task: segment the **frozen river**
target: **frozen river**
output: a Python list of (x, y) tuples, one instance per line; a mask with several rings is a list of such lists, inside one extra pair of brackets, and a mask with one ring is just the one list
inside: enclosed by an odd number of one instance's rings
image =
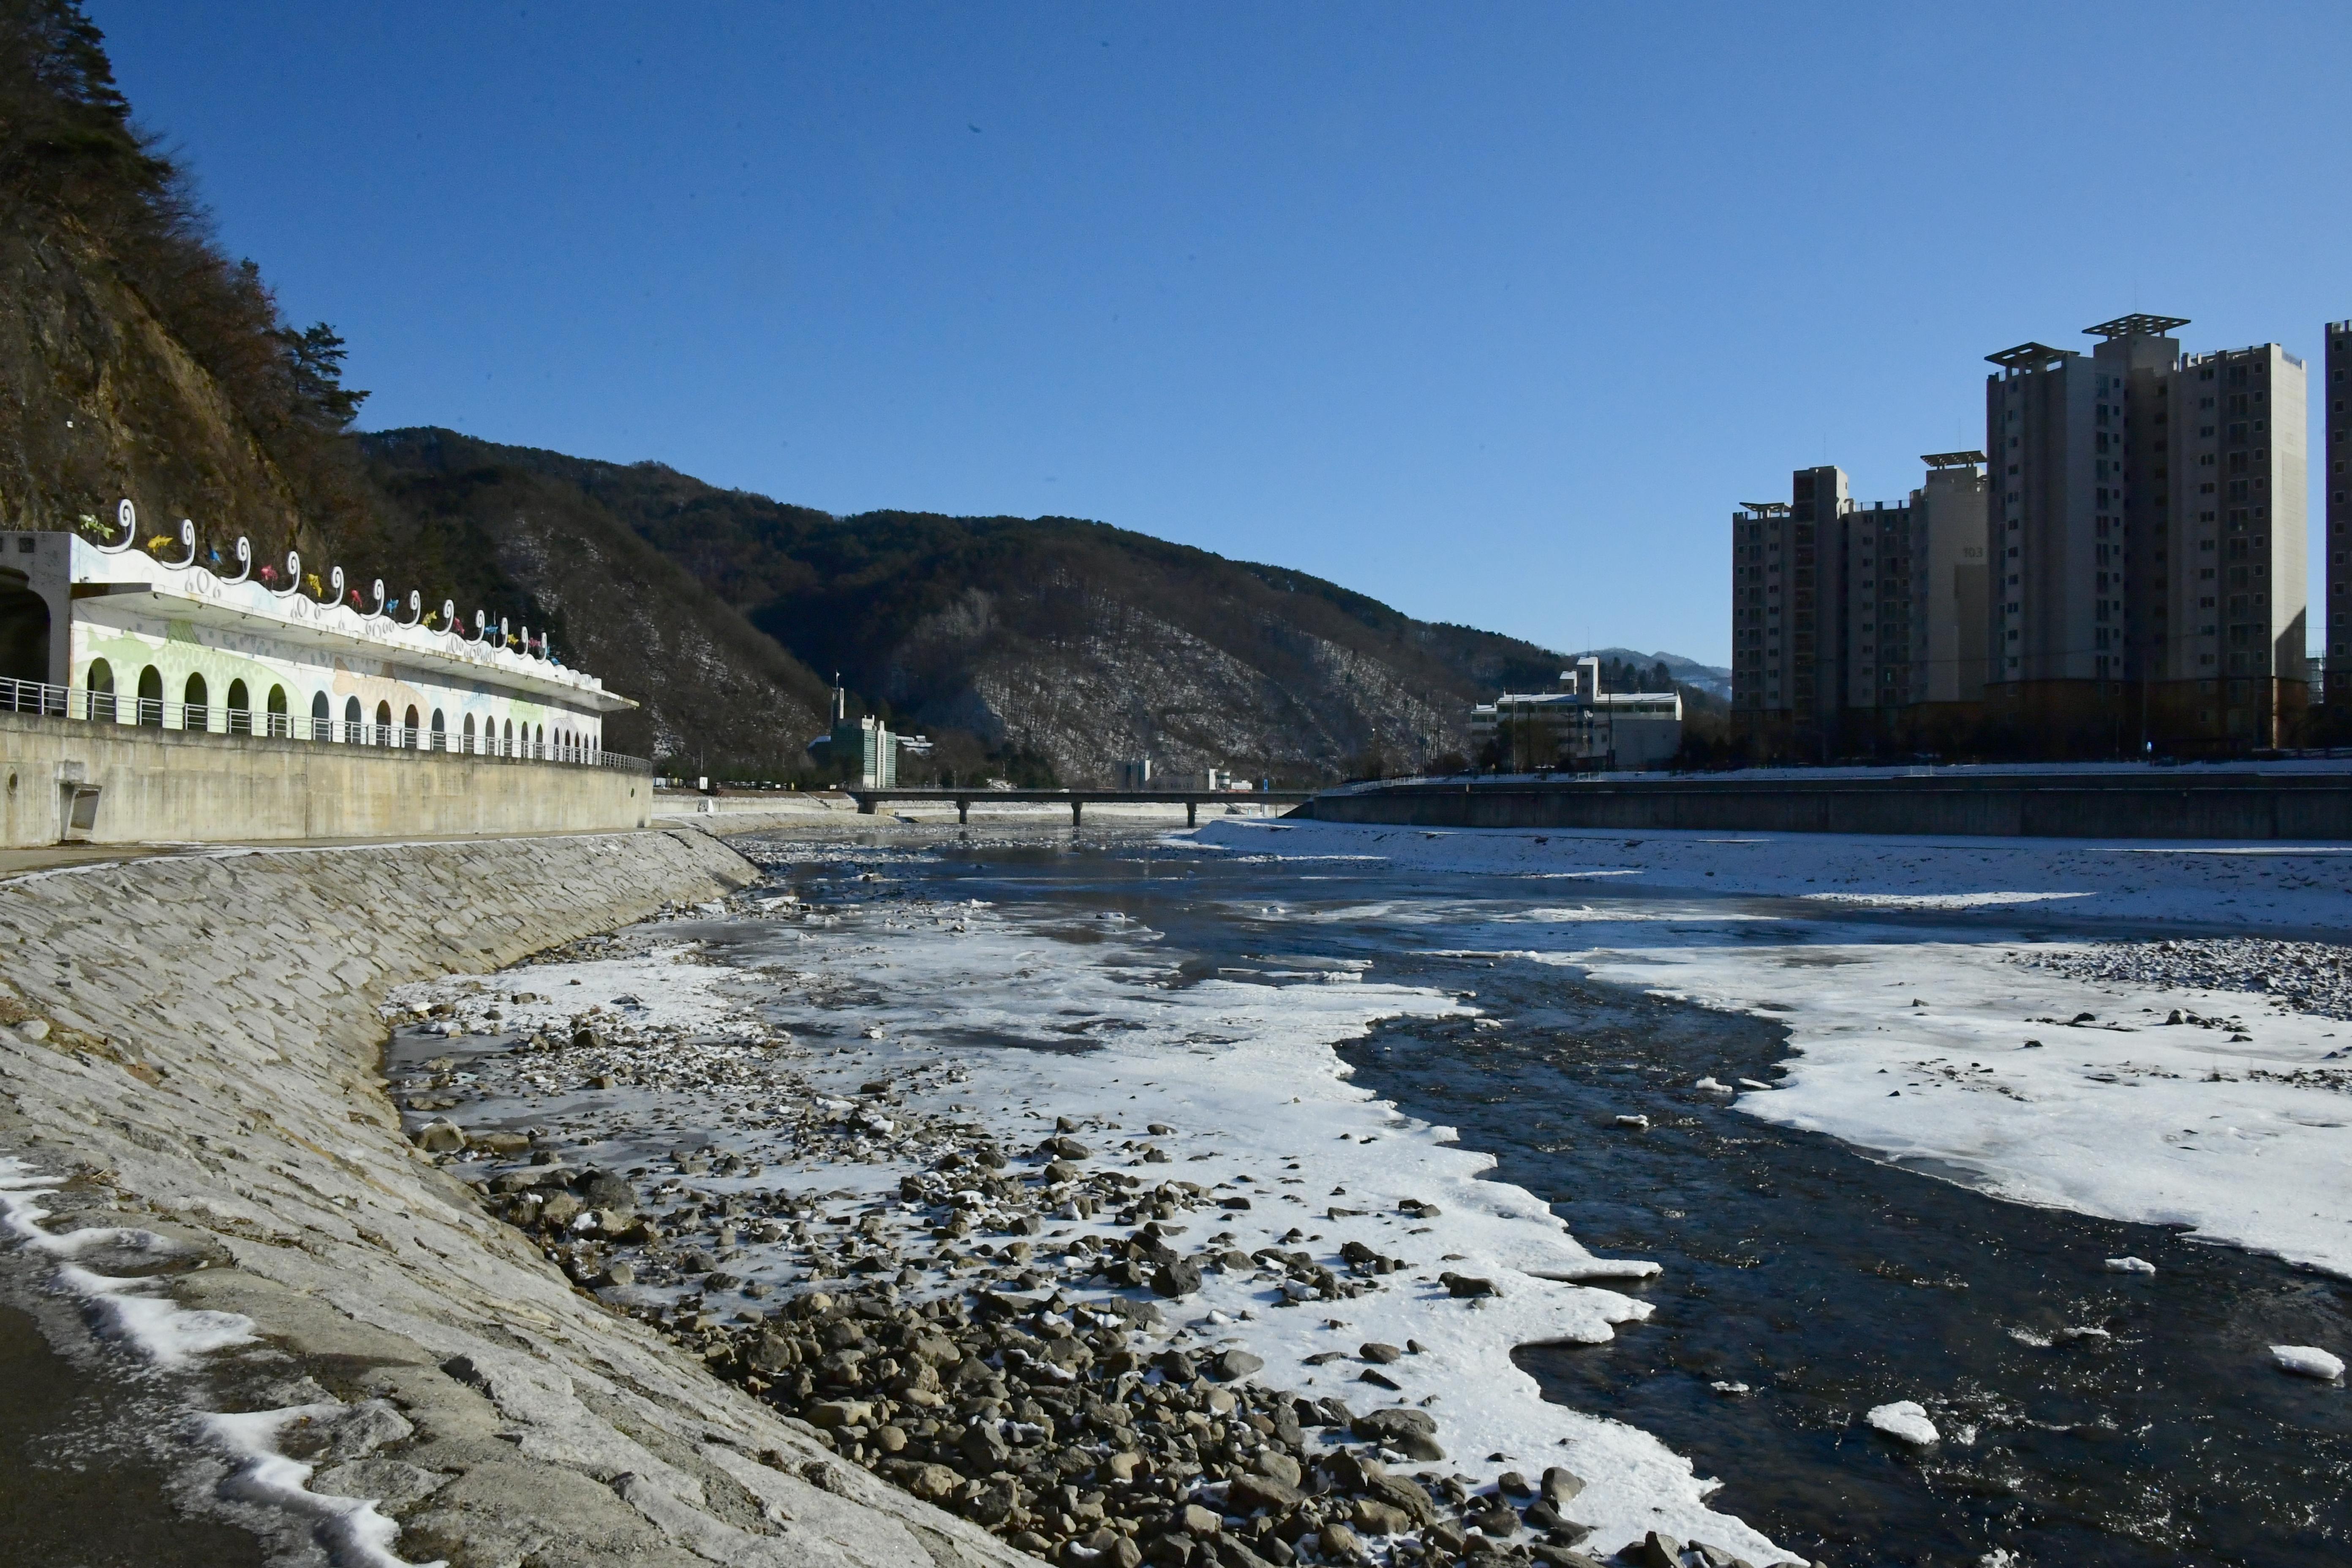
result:
[[(2345, 1284), (2333, 1264), (2344, 1167), (2335, 1017), (2263, 994), (2113, 978), (2119, 954), (2200, 928), (1984, 888), (1917, 891), (1917, 879), (1836, 903), (1751, 891), (1650, 891), (1622, 873), (1418, 863), (1324, 831), (1302, 842), (1229, 828), (1186, 837), (941, 835), (755, 844), (773, 879), (733, 910), (646, 928), (612, 949), (499, 976), (494, 992), (423, 989), (475, 1009), (452, 1115), (530, 1132), (656, 1183), (684, 1145), (745, 1172), (727, 1191), (887, 1194), (900, 1175), (888, 1141), (846, 1108), (878, 1078), (908, 1113), (973, 1117), (1015, 1148), (1060, 1118), (1152, 1136), (1202, 1190), (1255, 1194), (1214, 1246), (1336, 1247), (1349, 1237), (1505, 1285), (1480, 1312), (1400, 1287), (1349, 1303), (1345, 1323), (1287, 1309), (1265, 1279), (1209, 1273), (1188, 1332), (1262, 1356), (1260, 1382), (1317, 1394), (1353, 1373), (1330, 1349), (1410, 1339), (1428, 1352), (1383, 1369), (1395, 1399), (1428, 1408), (1463, 1482), (1566, 1457), (1591, 1484), (1583, 1510), (1602, 1551), (1657, 1526), (1762, 1560), (1773, 1551), (1833, 1563), (2283, 1563), (2344, 1557), (2352, 1526), (2352, 1423), (2342, 1385), (2285, 1375), (2271, 1346), (2347, 1347)], [(658, 1042), (765, 1028), (866, 1137), (822, 1142), (740, 1076), (725, 1114), (698, 1110), (692, 1073), (578, 1088), (504, 1054), (506, 1035), (572, 1022), (586, 1005)], [(730, 1226), (725, 1272), (786, 1297), (835, 1267), (803, 1237), (762, 1243)], [(645, 1309), (691, 1287), (654, 1261), (607, 1297)], [(1873, 1429), (1867, 1411), (1913, 1401), (1937, 1437), (1922, 1447)], [(1387, 1212), (1406, 1191), (1444, 1215), (1416, 1227)], [(2176, 979), (2219, 962), (2194, 942), (2168, 958)], [(1038, 1250), (1116, 1226), (1074, 1215)], [(452, 1044), (421, 1037), (398, 1047), (408, 1064)], [(918, 1266), (909, 1241), (911, 1289), (955, 1278)]]

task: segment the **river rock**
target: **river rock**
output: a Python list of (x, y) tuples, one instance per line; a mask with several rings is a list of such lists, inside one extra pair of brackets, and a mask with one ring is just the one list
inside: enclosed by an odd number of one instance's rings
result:
[(1319, 1531), (1320, 1545), (1324, 1555), (1346, 1562), (1362, 1562), (1367, 1556), (1365, 1546), (1353, 1529), (1344, 1522), (1335, 1520), (1325, 1522)]
[(1218, 1534), (1222, 1531), (1223, 1522), (1220, 1515), (1209, 1509), (1197, 1504), (1185, 1504), (1177, 1513), (1177, 1525), (1187, 1533), (1196, 1538), (1205, 1538)]
[(1207, 1363), (1204, 1369), (1209, 1376), (1220, 1382), (1229, 1382), (1246, 1376), (1262, 1369), (1265, 1363), (1261, 1357), (1238, 1349), (1228, 1349), (1220, 1352)]
[(1297, 1458), (1277, 1447), (1269, 1447), (1261, 1450), (1253, 1462), (1259, 1473), (1289, 1488), (1296, 1489), (1302, 1483), (1304, 1470)]
[(436, 1120), (418, 1128), (412, 1136), (417, 1148), (427, 1153), (446, 1153), (460, 1152), (467, 1147), (467, 1136), (457, 1124), (446, 1120)]
[(1301, 1500), (1301, 1493), (1294, 1487), (1263, 1475), (1245, 1474), (1233, 1478), (1227, 1484), (1226, 1505), (1229, 1512), (1246, 1515), (1262, 1509), (1273, 1512), (1294, 1508)]
[(1626, 1563), (1637, 1568), (1683, 1568), (1683, 1543), (1676, 1538), (1653, 1530), (1643, 1540), (1621, 1550), (1619, 1555)]
[(1201, 1288), (1202, 1278), (1201, 1268), (1192, 1260), (1180, 1258), (1160, 1265), (1151, 1278), (1151, 1288), (1162, 1297), (1178, 1298), (1195, 1292)]

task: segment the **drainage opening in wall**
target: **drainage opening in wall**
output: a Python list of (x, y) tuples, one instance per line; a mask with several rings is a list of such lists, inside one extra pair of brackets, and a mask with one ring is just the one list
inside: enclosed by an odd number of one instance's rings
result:
[(86, 842), (94, 828), (101, 793), (101, 787), (73, 780), (60, 781), (62, 827), (59, 837), (60, 842)]

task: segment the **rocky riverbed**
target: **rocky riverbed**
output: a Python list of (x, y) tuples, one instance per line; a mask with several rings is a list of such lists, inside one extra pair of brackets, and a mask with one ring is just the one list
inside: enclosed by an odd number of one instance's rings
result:
[[(1223, 1129), (1152, 1120), (1076, 1089), (1015, 1106), (990, 1070), (1001, 1058), (947, 1029), (917, 1046), (890, 1009), (894, 940), (936, 944), (1002, 928), (992, 912), (872, 887), (887, 871), (851, 870), (865, 908), (806, 901), (772, 885), (608, 937), (572, 943), (521, 972), (410, 987), (388, 1009), (396, 1031), (390, 1071), (413, 1138), (587, 1291), (659, 1331), (719, 1374), (804, 1426), (841, 1459), (962, 1515), (1016, 1547), (1068, 1564), (1616, 1561), (1680, 1567), (1790, 1560), (1737, 1521), (1691, 1506), (1706, 1487), (1661, 1450), (1630, 1458), (1618, 1437), (1559, 1438), (1555, 1457), (1457, 1447), (1465, 1328), (1555, 1291), (1591, 1319), (1559, 1330), (1606, 1338), (1606, 1323), (1646, 1310), (1607, 1289), (1550, 1282), (1425, 1193), (1372, 1190), (1313, 1153), (1233, 1152)], [(1593, 1259), (1562, 1239), (1548, 1279), (1640, 1278), (1651, 1266)], [(747, 922), (767, 945), (758, 959), (727, 950)], [(1082, 1050), (1119, 1021), (1095, 1019), (1061, 1048)], [(1628, 1528), (1637, 1497), (1665, 1528)]]
[(2084, 981), (2150, 985), (2159, 989), (2189, 989), (2254, 994), (2292, 1011), (2339, 1019), (2352, 1019), (2352, 947), (2328, 942), (2249, 938), (2193, 938), (2097, 942), (2079, 949), (2037, 952), (2019, 962)]

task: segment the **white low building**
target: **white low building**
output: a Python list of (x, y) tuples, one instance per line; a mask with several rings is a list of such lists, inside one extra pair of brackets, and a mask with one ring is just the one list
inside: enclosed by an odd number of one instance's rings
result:
[(604, 717), (635, 705), (553, 658), (542, 637), (477, 616), (469, 633), (448, 601), (428, 615), (419, 593), (387, 600), (380, 579), (355, 595), (337, 567), (323, 581), (306, 574), (294, 555), (265, 583), (251, 575), (248, 546), (239, 539), (234, 576), (197, 563), (194, 526), (183, 523), (174, 561), (139, 549), (136, 513), (127, 500), (117, 513), (121, 540), (100, 544), (66, 531), (0, 531), (0, 709), (131, 725), (592, 763), (603, 762)]
[(1549, 692), (1501, 694), (1495, 703), (1475, 705), (1470, 715), (1474, 743), (1482, 751), (1495, 742), (1504, 767), (1517, 771), (1559, 768), (1640, 770), (1665, 765), (1681, 751), (1683, 702), (1679, 691), (1610, 693), (1600, 691), (1600, 660), (1589, 657), (1560, 675), (1560, 689)]

